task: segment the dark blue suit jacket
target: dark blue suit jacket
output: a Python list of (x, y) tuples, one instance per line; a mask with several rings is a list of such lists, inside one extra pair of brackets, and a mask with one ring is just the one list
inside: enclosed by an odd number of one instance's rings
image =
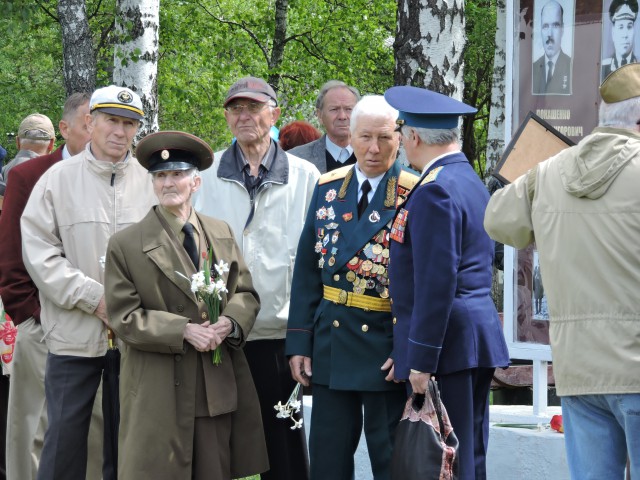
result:
[(493, 243), (483, 228), (484, 211), (489, 197), (487, 190), (462, 153), (455, 153), (438, 160), (409, 195), (406, 205), (406, 225), (393, 224), (404, 231), (404, 243), (391, 239), (390, 284), (393, 313), (396, 318), (393, 355), (396, 379), (408, 379), (410, 369), (436, 374), (445, 374), (477, 367), (496, 367), (509, 365), (509, 357), (498, 316), (490, 295), (492, 280)]
[[(325, 385), (337, 390), (374, 391), (396, 390), (404, 387), (384, 380), (386, 372), (379, 370), (390, 355), (393, 347), (392, 335), (393, 331), (391, 312), (368, 311), (335, 303), (323, 298), (323, 284), (349, 292), (354, 292), (354, 283), (346, 278), (349, 272), (357, 273), (359, 269), (349, 268), (349, 261), (358, 262), (369, 259), (385, 272), (374, 275), (366, 274), (371, 281), (361, 294), (379, 299), (388, 295), (386, 266), (388, 262), (388, 229), (395, 214), (399, 194), (403, 200), (418, 177), (402, 170), (397, 161), (382, 179), (366, 211), (359, 220), (357, 212), (358, 182), (352, 166), (341, 168), (323, 175), (316, 187), (300, 239), (294, 268), (286, 345), (286, 356), (301, 355), (312, 358), (313, 383)], [(387, 249), (387, 257), (372, 254), (371, 249), (375, 243)], [(359, 272), (358, 279), (366, 275)], [(319, 267), (321, 259), (325, 262)]]

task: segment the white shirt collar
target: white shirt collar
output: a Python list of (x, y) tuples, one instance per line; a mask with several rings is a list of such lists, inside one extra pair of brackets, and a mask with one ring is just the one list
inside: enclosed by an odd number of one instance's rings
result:
[(62, 160), (70, 158), (72, 156), (69, 151), (66, 144), (65, 144), (63, 148), (62, 155)]
[[(341, 152), (343, 148), (337, 145), (330, 140), (328, 136), (325, 136), (326, 144), (326, 149), (337, 162)], [(348, 159), (354, 151), (351, 145), (347, 145), (347, 147), (345, 147), (349, 154)]]
[(358, 199), (360, 198), (361, 192), (361, 186), (364, 180), (368, 180), (371, 186), (371, 190), (369, 191), (368, 198), (370, 201), (375, 193), (375, 192), (386, 172), (378, 176), (371, 178), (365, 176), (363, 172), (362, 173), (357, 164), (355, 166), (355, 172), (357, 177), (358, 183)]
[(457, 151), (448, 152), (440, 155), (431, 160), (423, 169), (422, 171), (422, 175), (424, 175), (428, 170), (431, 166), (441, 159), (447, 156), (459, 153), (462, 151), (460, 150), (455, 150)]

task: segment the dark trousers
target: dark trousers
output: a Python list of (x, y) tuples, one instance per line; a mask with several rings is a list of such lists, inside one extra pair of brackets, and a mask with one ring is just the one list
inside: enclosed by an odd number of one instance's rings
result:
[[(288, 399), (297, 383), (292, 378), (287, 358), (284, 353), (285, 339), (275, 340), (256, 340), (247, 342), (244, 350), (256, 388), (259, 399), (270, 467), (269, 471), (261, 474), (261, 480), (309, 480), (309, 464), (304, 427), (300, 429), (291, 430), (292, 422), (288, 419), (278, 419), (274, 407), (279, 401), (284, 404)], [(296, 416), (302, 417), (302, 408)]]
[(489, 398), (490, 386), (495, 368), (476, 368), (436, 377), (442, 400), (448, 414), (455, 433), (459, 441), (459, 480), (486, 480), (486, 454), (488, 445), (489, 425)]
[(56, 355), (49, 353), (47, 357), (45, 376), (45, 393), (47, 404), (48, 426), (44, 439), (44, 443), (37, 476), (37, 480), (77, 480), (86, 478), (87, 460), (87, 442), (94, 400), (101, 381), (104, 364), (104, 357), (85, 357)]
[(351, 480), (354, 476), (354, 455), (358, 445), (364, 422), (364, 431), (374, 480), (390, 480), (390, 464), (396, 428), (401, 417), (406, 400), (404, 387), (394, 391), (366, 392), (333, 390), (324, 385), (313, 384), (313, 405), (310, 435), (311, 480)]

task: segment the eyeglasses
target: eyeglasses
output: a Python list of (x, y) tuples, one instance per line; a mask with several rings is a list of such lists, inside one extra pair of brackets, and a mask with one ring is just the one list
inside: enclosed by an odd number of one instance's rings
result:
[(246, 109), (249, 114), (255, 114), (259, 113), (267, 107), (269, 103), (249, 102), (250, 103), (242, 104), (238, 103), (229, 105), (225, 108), (226, 111), (234, 115), (239, 115)]

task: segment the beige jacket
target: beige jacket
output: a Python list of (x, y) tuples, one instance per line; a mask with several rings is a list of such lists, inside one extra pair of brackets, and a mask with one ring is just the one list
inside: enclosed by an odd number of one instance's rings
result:
[(142, 219), (153, 205), (157, 203), (147, 171), (130, 155), (122, 162), (115, 164), (98, 160), (91, 154), (90, 143), (83, 152), (50, 168), (37, 182), (26, 206), (21, 221), (24, 263), (40, 294), (41, 304), (41, 321), (49, 351), (54, 354), (93, 357), (105, 355), (107, 347), (106, 328), (101, 320), (93, 314), (103, 294), (104, 261), (109, 237), (114, 233)]
[[(486, 210), (485, 227), (490, 236), (499, 242), (522, 248), (535, 240), (539, 254), (540, 267), (551, 318), (550, 335), (557, 392), (560, 396), (588, 394), (640, 393), (640, 169), (640, 136), (628, 130), (608, 128), (598, 128), (577, 145), (540, 164), (533, 174), (523, 176), (493, 195)], [(533, 190), (533, 200), (530, 204), (528, 189)]]

